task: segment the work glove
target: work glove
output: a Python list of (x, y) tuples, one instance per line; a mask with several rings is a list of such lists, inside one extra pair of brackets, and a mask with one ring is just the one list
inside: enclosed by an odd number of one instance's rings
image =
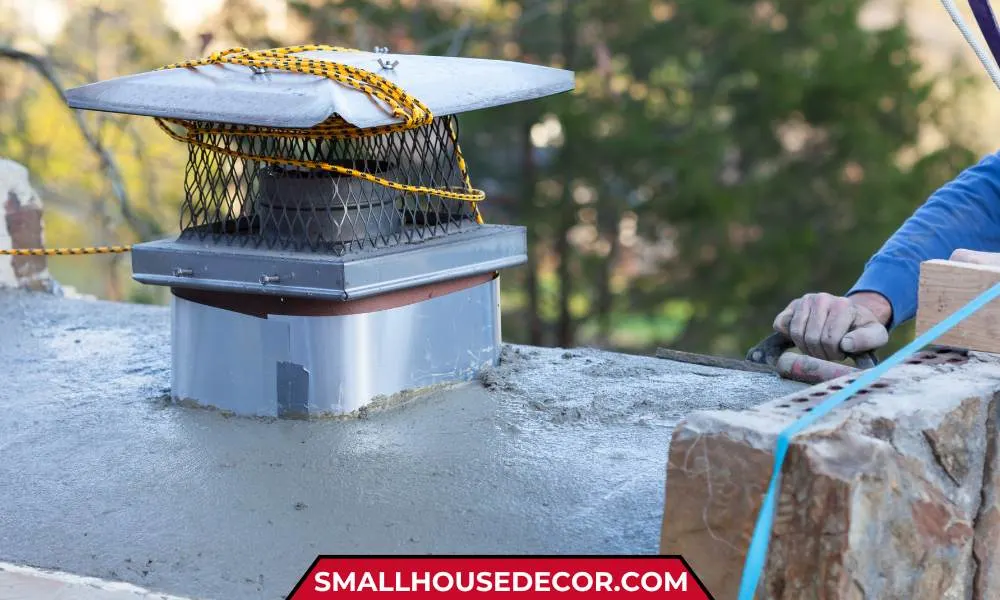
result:
[(840, 297), (825, 293), (813, 293), (792, 301), (774, 320), (774, 329), (790, 338), (801, 352), (819, 358), (835, 361), (844, 360), (848, 354), (859, 354), (876, 349), (886, 344), (889, 336), (886, 328), (891, 312), (891, 307), (885, 298), (877, 294), (865, 293), (844, 297)]
[(959, 249), (954, 251), (950, 258), (951, 261), (970, 263), (994, 266), (1000, 266), (1000, 253), (986, 252), (976, 251), (963, 249)]

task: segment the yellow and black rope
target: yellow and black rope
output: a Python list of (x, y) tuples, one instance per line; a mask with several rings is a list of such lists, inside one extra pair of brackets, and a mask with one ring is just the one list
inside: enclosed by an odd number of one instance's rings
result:
[[(477, 204), (485, 200), (485, 193), (472, 187), (466, 164), (454, 129), (449, 126), (449, 134), (455, 146), (457, 164), (463, 179), (464, 189), (440, 188), (403, 184), (357, 170), (324, 162), (246, 154), (203, 141), (205, 136), (213, 134), (271, 137), (292, 137), (300, 139), (359, 138), (413, 129), (429, 125), (434, 117), (428, 107), (394, 83), (370, 71), (336, 62), (293, 56), (299, 53), (311, 51), (355, 51), (349, 48), (321, 45), (300, 45), (255, 51), (244, 48), (233, 48), (215, 53), (206, 58), (184, 61), (165, 66), (160, 69), (188, 68), (225, 64), (240, 65), (255, 69), (282, 71), (320, 76), (360, 91), (378, 101), (400, 123), (371, 128), (358, 128), (336, 115), (313, 127), (301, 129), (235, 125), (221, 126), (181, 119), (155, 118), (158, 125), (173, 139), (234, 157), (269, 163), (321, 170), (358, 178), (399, 191), (436, 196), (470, 203), (477, 223), (484, 223)], [(35, 256), (89, 255), (130, 252), (131, 245), (68, 248), (0, 249), (0, 255)], [(183, 133), (179, 133), (170, 126), (182, 128)]]
[(0, 255), (13, 256), (53, 256), (76, 255), (111, 254), (130, 252), (131, 245), (114, 245), (110, 246), (79, 247), (63, 248), (33, 248), (11, 249), (0, 249)]
[[(232, 157), (325, 171), (358, 178), (399, 191), (436, 196), (471, 203), (476, 221), (482, 224), (483, 220), (477, 205), (485, 199), (485, 193), (472, 187), (466, 164), (453, 128), (448, 130), (455, 147), (457, 163), (463, 178), (464, 189), (458, 190), (403, 184), (354, 169), (325, 162), (249, 154), (206, 142), (205, 137), (214, 134), (237, 136), (290, 137), (301, 139), (358, 138), (418, 128), (431, 124), (433, 116), (428, 107), (394, 83), (370, 71), (336, 62), (293, 56), (298, 53), (310, 51), (353, 51), (347, 48), (318, 45), (301, 45), (253, 52), (244, 48), (234, 48), (215, 53), (204, 59), (191, 60), (168, 65), (164, 69), (230, 64), (252, 68), (321, 76), (364, 93), (376, 100), (390, 115), (402, 121), (397, 124), (361, 129), (335, 115), (326, 121), (310, 128), (277, 128), (257, 126), (229, 125), (222, 126), (188, 120), (157, 118), (157, 124), (174, 139)], [(184, 129), (183, 135), (174, 131), (170, 124)]]

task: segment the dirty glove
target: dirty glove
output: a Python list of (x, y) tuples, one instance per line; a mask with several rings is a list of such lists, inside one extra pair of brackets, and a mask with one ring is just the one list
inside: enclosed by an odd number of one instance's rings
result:
[(849, 297), (839, 297), (824, 293), (808, 294), (791, 302), (774, 320), (774, 329), (790, 338), (801, 352), (815, 357), (836, 361), (844, 360), (847, 354), (859, 354), (879, 348), (888, 342), (888, 333), (886, 326), (891, 316), (891, 306), (885, 298), (877, 293), (857, 293)]
[(950, 258), (951, 261), (979, 264), (993, 266), (1000, 266), (1000, 253), (986, 252), (976, 251), (963, 249), (959, 249), (954, 251)]

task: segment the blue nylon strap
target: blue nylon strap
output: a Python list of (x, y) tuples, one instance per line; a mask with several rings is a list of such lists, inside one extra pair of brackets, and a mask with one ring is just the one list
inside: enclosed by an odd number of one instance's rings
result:
[(831, 396), (804, 416), (793, 423), (778, 435), (772, 475), (753, 532), (743, 570), (738, 600), (753, 600), (760, 579), (765, 568), (769, 542), (773, 527), (780, 482), (781, 471), (792, 437), (814, 424), (861, 389), (875, 382), (891, 368), (898, 365), (1000, 295), (1000, 282), (974, 299), (962, 308), (943, 320), (877, 366), (861, 373), (856, 380)]
[(995, 17), (988, 0), (970, 0), (968, 2), (982, 34), (995, 60), (1000, 62), (1000, 29), (997, 24)]

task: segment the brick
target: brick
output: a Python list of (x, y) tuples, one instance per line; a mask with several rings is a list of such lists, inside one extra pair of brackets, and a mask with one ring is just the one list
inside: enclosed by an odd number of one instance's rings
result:
[[(0, 159), (0, 239), (0, 248), (36, 248), (44, 246), (42, 212), (42, 202), (30, 184), (27, 169), (11, 160)], [(37, 256), (0, 256), (0, 287), (14, 287), (49, 292), (52, 288), (45, 257)]]
[[(1000, 598), (1000, 517), (1000, 471), (995, 465), (994, 397), (1000, 390), (1000, 357), (940, 350), (923, 352), (910, 363), (898, 367), (794, 439), (784, 465), (775, 525), (758, 597), (787, 599), (934, 598)], [(807, 410), (850, 381), (849, 376), (744, 410), (703, 412), (690, 415), (675, 430), (669, 454), (661, 553), (683, 555), (717, 598), (735, 598), (749, 540), (771, 472), (777, 435)]]

